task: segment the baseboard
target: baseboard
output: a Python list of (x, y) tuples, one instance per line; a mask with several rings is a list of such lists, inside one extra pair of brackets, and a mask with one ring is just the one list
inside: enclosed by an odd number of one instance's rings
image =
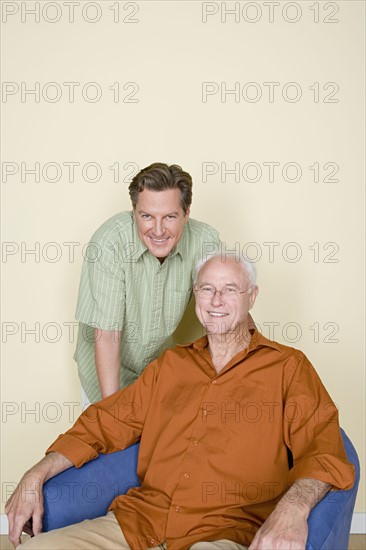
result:
[(351, 534), (366, 534), (366, 513), (354, 513), (352, 518), (351, 529)]
[[(353, 516), (351, 526), (351, 534), (366, 534), (366, 513), (354, 513)], [(0, 514), (0, 535), (8, 535), (8, 522), (7, 518), (5, 514)]]
[(8, 533), (8, 522), (7, 517), (5, 514), (1, 514), (0, 517), (0, 535), (7, 535)]

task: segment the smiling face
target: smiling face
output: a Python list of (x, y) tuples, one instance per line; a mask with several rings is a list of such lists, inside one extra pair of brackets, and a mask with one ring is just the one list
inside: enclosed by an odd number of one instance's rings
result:
[[(205, 263), (199, 272), (195, 289), (196, 309), (196, 314), (200, 322), (206, 329), (208, 335), (230, 333), (241, 334), (248, 321), (248, 312), (253, 307), (258, 291), (258, 287), (250, 285), (248, 276), (242, 264), (229, 257), (223, 262), (219, 256), (211, 259)], [(209, 287), (221, 291), (225, 289), (226, 296), (216, 292), (206, 296), (205, 293)], [(205, 289), (204, 291), (198, 292), (199, 289)]]
[(180, 203), (181, 191), (177, 188), (160, 191), (145, 189), (139, 193), (136, 206), (134, 210), (134, 214), (140, 239), (145, 244), (152, 255), (156, 257), (161, 261), (165, 259), (176, 245), (182, 236), (185, 224), (189, 216), (189, 209), (184, 213)]

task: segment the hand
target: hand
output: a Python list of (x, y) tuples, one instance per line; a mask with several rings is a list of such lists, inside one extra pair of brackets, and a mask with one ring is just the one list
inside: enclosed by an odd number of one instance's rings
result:
[(21, 542), (21, 535), (23, 530), (32, 536), (37, 535), (42, 531), (43, 503), (42, 487), (43, 483), (40, 476), (31, 471), (25, 474), (14, 492), (6, 504), (5, 509), (9, 522), (9, 538), (15, 549)]
[(248, 550), (305, 550), (308, 533), (308, 525), (307, 520), (311, 510), (325, 495), (330, 490), (331, 485), (316, 479), (306, 478), (300, 478), (294, 482), (281, 499), (272, 513), (266, 520), (256, 534)]
[(299, 510), (286, 508), (277, 507), (258, 530), (248, 550), (305, 550), (308, 533), (308, 526), (306, 516), (302, 515)]
[(43, 504), (43, 496), (42, 489), (44, 482), (59, 473), (72, 466), (72, 462), (64, 456), (56, 452), (51, 452), (38, 463), (25, 473), (14, 492), (6, 503), (5, 509), (9, 522), (9, 538), (15, 549), (21, 542), (21, 535), (23, 530), (32, 536), (35, 536), (42, 532)]

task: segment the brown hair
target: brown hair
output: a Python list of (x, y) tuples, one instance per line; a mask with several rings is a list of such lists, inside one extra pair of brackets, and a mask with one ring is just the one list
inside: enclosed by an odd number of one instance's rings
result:
[(180, 203), (185, 215), (190, 206), (192, 199), (192, 177), (178, 165), (173, 165), (169, 166), (164, 163), (154, 163), (149, 166), (144, 168), (137, 174), (133, 178), (129, 187), (129, 192), (133, 208), (135, 208), (137, 203), (139, 193), (146, 189), (157, 191), (178, 188), (181, 193)]

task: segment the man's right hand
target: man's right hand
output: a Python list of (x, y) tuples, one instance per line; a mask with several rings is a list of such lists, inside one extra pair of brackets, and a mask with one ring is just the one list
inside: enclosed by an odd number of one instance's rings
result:
[(5, 512), (8, 516), (9, 526), (9, 538), (15, 548), (22, 542), (20, 538), (23, 530), (32, 536), (40, 533), (42, 529), (43, 505), (43, 500), (42, 489), (43, 483), (38, 475), (30, 470), (23, 477), (12, 495), (5, 505)]
[(9, 538), (15, 549), (21, 542), (21, 534), (24, 531), (32, 536), (38, 535), (42, 530), (43, 506), (43, 497), (42, 488), (45, 481), (64, 470), (72, 466), (72, 462), (59, 453), (50, 453), (38, 463), (25, 473), (17, 487), (7, 502), (5, 508), (9, 523)]

